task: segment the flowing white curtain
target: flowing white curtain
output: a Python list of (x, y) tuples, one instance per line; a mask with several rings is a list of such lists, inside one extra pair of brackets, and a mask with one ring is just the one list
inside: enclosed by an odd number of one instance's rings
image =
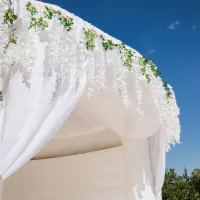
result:
[(136, 139), (127, 137), (123, 137), (123, 146), (124, 168), (124, 183), (126, 198), (128, 200), (162, 200), (162, 187), (164, 182), (165, 172), (165, 132), (161, 127), (157, 132), (157, 133), (149, 138), (145, 139)]
[(125, 195), (127, 200), (155, 200), (154, 188), (153, 175), (151, 165), (151, 161), (149, 151), (149, 144), (148, 139), (137, 139), (124, 137), (122, 141), (123, 141), (123, 146), (124, 168), (124, 183)]
[[(75, 92), (75, 84), (73, 83), (71, 84), (66, 92), (53, 106), (49, 105), (48, 111), (44, 112), (44, 109), (36, 108), (33, 112), (28, 114), (32, 115), (32, 119), (25, 120), (25, 126), (20, 133), (21, 136), (15, 137), (14, 134), (16, 134), (14, 127), (10, 128), (9, 127), (9, 132), (5, 132), (7, 135), (7, 138), (10, 132), (10, 137), (16, 138), (14, 143), (12, 147), (10, 146), (12, 142), (5, 137), (2, 143), (0, 156), (1, 162), (0, 169), (2, 175), (3, 173), (3, 178), (7, 178), (9, 176), (22, 166), (34, 156), (55, 134), (61, 127), (62, 125), (73, 110), (77, 104), (82, 94), (83, 94), (86, 81), (85, 77), (82, 77), (79, 88)], [(11, 127), (9, 121), (9, 117), (7, 117), (7, 123), (4, 124), (4, 126), (9, 126)], [(47, 106), (45, 101), (43, 105), (46, 109)], [(35, 117), (37, 115), (42, 116), (40, 117)], [(15, 123), (19, 122), (17, 119)], [(39, 108), (40, 106), (43, 104), (39, 104)], [(10, 147), (9, 149), (5, 147)]]
[(152, 173), (154, 181), (154, 186), (155, 200), (162, 200), (162, 187), (164, 182), (165, 174), (165, 159), (166, 155), (165, 148), (165, 141), (166, 133), (164, 129), (162, 128), (160, 128), (158, 132), (154, 135), (149, 138), (149, 144), (150, 150), (149, 148), (151, 163)]
[[(4, 102), (4, 106), (1, 111), (2, 115), (1, 123), (2, 123), (1, 129), (0, 158), (0, 173), (4, 180), (29, 160), (52, 138), (59, 129), (76, 106), (85, 90), (85, 88), (87, 81), (87, 77), (85, 73), (79, 73), (79, 78), (75, 77), (75, 74), (71, 69), (66, 76), (60, 77), (54, 68), (56, 64), (52, 62), (52, 67), (46, 60), (45, 53), (46, 45), (40, 42), (39, 38), (35, 37), (31, 47), (35, 48), (35, 58), (32, 64), (28, 59), (27, 67), (31, 67), (31, 75), (24, 73), (22, 78), (20, 72), (24, 66), (18, 63), (17, 70), (13, 73), (14, 68), (10, 70), (7, 76), (9, 77), (7, 83), (7, 90)], [(26, 40), (30, 37), (26, 35)], [(33, 49), (27, 49), (28, 51)], [(65, 67), (69, 67), (67, 64)], [(24, 81), (28, 81), (25, 84)], [(27, 62), (23, 60), (24, 63)]]

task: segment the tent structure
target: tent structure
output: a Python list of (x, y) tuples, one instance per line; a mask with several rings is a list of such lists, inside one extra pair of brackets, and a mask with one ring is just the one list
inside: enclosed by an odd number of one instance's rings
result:
[(108, 200), (161, 200), (161, 189), (163, 184), (165, 171), (165, 152), (169, 150), (171, 145), (178, 143), (180, 135), (179, 110), (172, 87), (159, 76), (160, 72), (155, 64), (145, 58), (136, 51), (76, 16), (57, 6), (37, 1), (24, 1), (0, 0), (0, 42), (1, 58), (0, 56), (1, 103), (0, 120), (1, 124), (0, 141), (0, 175), (3, 200), (19, 199), (24, 200), (40, 199), (45, 200), (61, 199), (80, 200), (96, 200), (101, 199)]

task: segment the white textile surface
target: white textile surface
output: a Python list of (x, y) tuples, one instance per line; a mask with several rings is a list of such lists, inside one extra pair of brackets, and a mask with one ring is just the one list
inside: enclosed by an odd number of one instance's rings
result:
[(165, 149), (165, 130), (164, 130), (161, 128), (155, 135), (149, 138), (150, 155), (152, 172), (154, 183), (154, 191), (156, 200), (162, 200), (162, 187), (164, 182), (165, 174), (165, 159), (166, 154)]
[(9, 200), (13, 199), (26, 200), (33, 200), (37, 199), (42, 200), (67, 200), (65, 199), (75, 200), (125, 200), (124, 191), (124, 170), (123, 163), (122, 146), (110, 149), (88, 153), (71, 156), (66, 156), (58, 158), (37, 160), (33, 160), (28, 163), (12, 176), (7, 179), (4, 184), (4, 188), (2, 196), (2, 200)]
[(61, 127), (67, 118), (76, 106), (85, 90), (87, 80), (86, 74), (80, 74), (80, 79), (74, 79), (73, 75), (72, 73), (70, 79), (61, 79), (64, 83), (55, 89), (56, 83), (56, 77), (49, 78), (47, 73), (45, 76), (43, 72), (44, 66), (43, 64), (44, 60), (44, 44), (38, 43), (34, 44), (38, 46), (35, 64), (32, 67), (32, 73), (30, 81), (31, 89), (30, 89), (23, 84), (16, 73), (9, 82), (7, 89), (7, 95), (5, 99), (5, 105), (3, 110), (2, 108), (3, 116), (3, 121), (1, 134), (0, 153), (0, 173), (4, 179), (8, 177), (35, 155), (56, 133)]
[(50, 159), (36, 160), (31, 161), (10, 178), (4, 183), (3, 200), (17, 199), (24, 200), (32, 200), (36, 199), (47, 200), (59, 199), (82, 200), (98, 200), (102, 199), (107, 200), (155, 200), (153, 189), (153, 181), (151, 171), (151, 165), (148, 152), (148, 140), (124, 140), (125, 148), (121, 146), (105, 150), (71, 156)]

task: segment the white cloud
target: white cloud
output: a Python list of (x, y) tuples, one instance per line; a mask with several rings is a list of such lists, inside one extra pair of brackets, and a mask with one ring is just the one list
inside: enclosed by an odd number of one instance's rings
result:
[(167, 29), (170, 30), (175, 30), (177, 27), (178, 25), (179, 27), (180, 23), (177, 19), (176, 21), (169, 25)]
[(175, 21), (174, 24), (175, 25), (180, 25), (180, 22), (179, 21)]
[(153, 54), (155, 51), (155, 49), (150, 49), (148, 52), (148, 54)]
[(168, 30), (175, 30), (176, 28), (174, 24), (172, 24), (168, 26)]
[(155, 49), (150, 49), (145, 53), (143, 54), (146, 55), (150, 55), (154, 53), (155, 53)]
[(197, 27), (195, 23), (192, 27), (192, 30), (195, 31)]

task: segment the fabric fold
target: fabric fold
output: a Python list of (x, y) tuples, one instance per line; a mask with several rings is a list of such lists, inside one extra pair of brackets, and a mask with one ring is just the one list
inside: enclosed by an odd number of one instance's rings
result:
[(161, 127), (156, 134), (148, 139), (149, 141), (149, 146), (151, 162), (152, 173), (154, 178), (154, 188), (155, 196), (156, 200), (162, 200), (162, 187), (164, 183), (165, 173), (165, 161), (166, 157), (165, 146), (165, 130)]

